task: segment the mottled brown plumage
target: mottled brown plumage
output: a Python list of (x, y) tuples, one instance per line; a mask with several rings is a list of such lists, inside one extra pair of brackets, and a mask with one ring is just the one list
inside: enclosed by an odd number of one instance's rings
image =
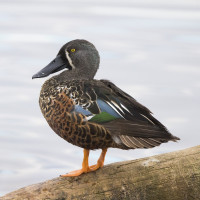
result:
[[(152, 116), (150, 111), (129, 95), (107, 80), (95, 80), (93, 78), (99, 66), (99, 55), (95, 47), (90, 43), (84, 40), (75, 40), (68, 43), (62, 47), (57, 56), (48, 66), (32, 77), (34, 78), (43, 77), (66, 68), (69, 69), (56, 76), (51, 78), (45, 82), (41, 90), (39, 103), (43, 115), (52, 129), (61, 137), (72, 144), (84, 148), (84, 157), (82, 169), (65, 176), (74, 176), (91, 171), (95, 170), (103, 166), (107, 148), (111, 147), (124, 149), (151, 148), (171, 140), (175, 141), (179, 139), (171, 134), (159, 121)], [(89, 167), (88, 162), (89, 150), (102, 149), (102, 153), (96, 165)]]
[[(82, 81), (73, 81), (61, 83), (58, 83), (55, 78), (50, 78), (52, 79), (46, 81), (41, 91), (39, 101), (41, 110), (45, 118), (52, 129), (61, 137), (71, 143), (77, 146), (87, 149), (102, 149), (106, 147), (116, 146), (114, 143), (108, 130), (106, 130), (103, 126), (87, 121), (86, 117), (83, 114), (74, 112), (74, 107), (77, 103), (82, 104), (88, 101), (90, 97), (86, 96), (84, 100), (84, 95), (81, 91), (77, 92), (77, 88), (82, 89), (81, 86)], [(74, 96), (75, 100), (72, 99)]]

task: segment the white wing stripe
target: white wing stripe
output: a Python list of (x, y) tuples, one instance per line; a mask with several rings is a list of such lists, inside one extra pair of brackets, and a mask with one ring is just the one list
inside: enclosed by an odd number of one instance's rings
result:
[(124, 118), (120, 112), (116, 109), (117, 108), (113, 106), (110, 102), (106, 101), (106, 103), (112, 107), (122, 118)]
[(110, 102), (123, 113), (124, 113), (122, 109), (113, 101)]
[(140, 115), (147, 119), (148, 121), (155, 125), (151, 120), (144, 115), (140, 113)]
[(120, 103), (120, 104), (122, 107), (123, 108), (132, 115), (132, 114), (124, 105)]

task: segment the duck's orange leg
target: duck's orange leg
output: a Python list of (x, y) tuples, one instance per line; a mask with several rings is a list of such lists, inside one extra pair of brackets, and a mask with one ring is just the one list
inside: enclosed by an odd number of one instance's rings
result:
[(68, 173), (69, 174), (61, 175), (61, 177), (73, 177), (78, 176), (84, 173), (88, 173), (88, 172), (97, 170), (98, 168), (103, 167), (106, 153), (107, 151), (107, 149), (103, 149), (101, 154), (98, 160), (96, 165), (93, 165), (89, 167), (88, 162), (89, 154), (89, 150), (85, 149), (84, 150), (84, 156), (82, 164), (82, 169), (73, 171)]
[(107, 147), (106, 149), (102, 149), (102, 152), (98, 160), (96, 165), (94, 165), (90, 166), (90, 171), (94, 171), (98, 169), (99, 168), (104, 166), (104, 162), (107, 150)]
[(69, 174), (61, 175), (61, 177), (72, 177), (81, 175), (82, 173), (86, 173), (90, 171), (91, 171), (88, 164), (89, 152), (89, 150), (85, 149), (84, 150), (84, 156), (82, 164), (82, 169), (73, 171), (68, 173)]

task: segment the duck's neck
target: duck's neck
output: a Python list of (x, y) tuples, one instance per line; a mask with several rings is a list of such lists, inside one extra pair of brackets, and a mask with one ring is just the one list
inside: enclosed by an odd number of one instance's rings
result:
[(42, 87), (41, 91), (41, 95), (44, 91), (50, 91), (48, 90), (52, 88), (50, 87), (55, 87), (55, 85), (65, 83), (66, 81), (79, 80), (92, 80), (94, 77), (96, 73), (96, 71), (85, 73), (88, 71), (83, 71), (74, 69), (72, 70), (66, 70), (59, 74), (54, 76), (47, 80), (45, 82)]
[(61, 81), (61, 82), (65, 80), (69, 81), (72, 80), (76, 80), (76, 79), (80, 80), (85, 79), (83, 80), (88, 80), (93, 79), (95, 75), (97, 70), (95, 70), (88, 72), (89, 71), (82, 69), (84, 70), (78, 69), (80, 70), (74, 69), (72, 70), (66, 70), (61, 73), (58, 75), (54, 76), (54, 77), (57, 81)]

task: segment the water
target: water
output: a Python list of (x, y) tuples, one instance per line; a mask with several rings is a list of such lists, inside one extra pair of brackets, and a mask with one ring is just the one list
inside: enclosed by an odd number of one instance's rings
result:
[[(82, 150), (66, 142), (53, 133), (43, 118), (38, 105), (38, 99), (40, 88), (45, 79), (31, 80), (32, 75), (48, 64), (56, 55), (61, 46), (72, 39), (81, 38), (87, 39), (95, 44), (100, 53), (101, 59), (100, 69), (96, 77), (109, 79), (150, 109), (160, 121), (164, 123), (173, 134), (181, 138), (181, 142), (175, 143), (171, 142), (152, 149), (123, 151), (116, 149), (109, 149), (106, 159), (106, 164), (113, 162), (143, 157), (172, 151), (198, 145), (200, 140), (199, 132), (200, 108), (200, 19), (200, 3), (193, 0), (184, 0), (162, 1), (154, 0), (150, 2), (146, 0), (125, 1), (107, 0), (66, 1), (62, 0), (50, 1), (0, 0), (0, 59), (1, 63), (0, 86), (0, 195), (30, 184), (40, 182), (81, 167), (82, 157)], [(101, 151), (93, 151), (90, 157), (91, 163), (95, 163)]]

